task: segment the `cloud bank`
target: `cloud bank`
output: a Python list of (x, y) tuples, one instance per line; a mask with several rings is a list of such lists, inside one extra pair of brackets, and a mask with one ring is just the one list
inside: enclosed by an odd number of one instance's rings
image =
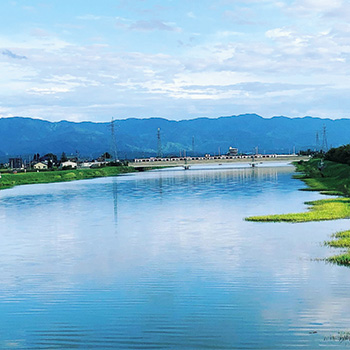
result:
[(11, 0), (0, 3), (1, 13), (8, 13), (9, 24), (4, 22), (0, 43), (0, 73), (2, 77), (0, 84), (0, 116), (23, 115), (55, 120), (63, 119), (104, 121), (116, 118), (162, 116), (172, 119), (186, 119), (201, 116), (213, 117), (252, 112), (268, 117), (275, 115), (299, 116), (310, 115), (333, 118), (348, 117), (348, 96), (350, 88), (348, 78), (350, 46), (348, 42), (350, 27), (347, 20), (350, 9), (350, 4), (341, 0), (252, 1), (206, 0), (199, 4), (190, 4), (184, 1), (136, 1), (131, 4), (120, 0), (113, 5), (108, 1), (102, 1), (98, 9), (89, 13), (83, 5), (73, 5), (69, 12), (66, 6), (57, 0), (47, 7), (35, 0), (30, 12)]

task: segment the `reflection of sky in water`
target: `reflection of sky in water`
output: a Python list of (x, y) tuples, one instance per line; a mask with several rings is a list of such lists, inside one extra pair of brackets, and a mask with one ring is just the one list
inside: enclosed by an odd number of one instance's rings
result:
[(312, 260), (330, 254), (330, 250), (319, 244), (333, 232), (349, 228), (347, 221), (295, 224), (245, 223), (244, 216), (305, 210), (304, 201), (320, 198), (318, 193), (296, 191), (303, 183), (291, 178), (293, 167), (227, 169), (227, 167), (204, 169), (155, 171), (118, 177), (45, 185), (24, 186), (0, 192), (0, 326), (0, 348), (96, 348), (227, 349), (287, 349), (346, 348), (345, 344), (325, 342), (323, 338), (340, 330), (350, 329), (348, 288), (350, 281), (349, 270)]

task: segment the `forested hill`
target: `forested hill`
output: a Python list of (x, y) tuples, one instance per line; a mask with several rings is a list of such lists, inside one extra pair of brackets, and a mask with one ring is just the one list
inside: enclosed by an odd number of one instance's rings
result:
[[(133, 118), (115, 121), (115, 132), (118, 150), (120, 158), (128, 157), (157, 155), (157, 129), (161, 128), (161, 136), (162, 150), (165, 155), (173, 154), (178, 155), (180, 151), (185, 150), (191, 154), (193, 140), (195, 154), (207, 153), (214, 154), (227, 152), (228, 146), (237, 147), (240, 152), (252, 152), (255, 147), (259, 147), (259, 152), (273, 152), (280, 153), (292, 151), (294, 146), (297, 151), (302, 149), (315, 148), (317, 131), (319, 135), (319, 144), (322, 145), (322, 128), (326, 126), (328, 146), (336, 147), (350, 142), (350, 119), (344, 119), (334, 120), (309, 117), (299, 118), (277, 117), (267, 119), (255, 114), (247, 114), (238, 116), (222, 117), (214, 119), (204, 118), (189, 120), (175, 121), (159, 118), (139, 119)], [(80, 155), (95, 156), (111, 150), (111, 132), (109, 123), (99, 123), (87, 122), (77, 123), (65, 121), (53, 122), (29, 118), (15, 117), (13, 118), (0, 118), (0, 155), (4, 156), (29, 154), (38, 153), (43, 154), (51, 152), (58, 154), (65, 152), (69, 155), (78, 151)]]

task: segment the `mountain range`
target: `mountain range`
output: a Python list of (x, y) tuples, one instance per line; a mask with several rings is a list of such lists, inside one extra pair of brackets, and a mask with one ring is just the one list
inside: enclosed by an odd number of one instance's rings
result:
[[(226, 153), (230, 146), (239, 148), (239, 152), (252, 153), (258, 147), (259, 153), (287, 153), (295, 149), (296, 151), (331, 146), (336, 147), (350, 142), (350, 119), (325, 119), (312, 117), (294, 118), (280, 116), (271, 118), (264, 118), (255, 114), (242, 114), (244, 115), (214, 118), (200, 118), (189, 120), (174, 121), (161, 118), (154, 118), (142, 119), (132, 118), (114, 121), (114, 133), (119, 159), (147, 156), (156, 156), (158, 148), (157, 131), (160, 127), (160, 138), (162, 153), (166, 155), (178, 155), (186, 149), (187, 155), (208, 153), (211, 154)], [(105, 152), (110, 152), (113, 147), (111, 123), (79, 122), (80, 123), (66, 121), (52, 122), (36, 119), (19, 117), (0, 118), (0, 154), (1, 160), (10, 156), (24, 156), (29, 157), (35, 153), (43, 154), (52, 153), (59, 155), (64, 152), (68, 155), (77, 153), (85, 157), (95, 157)]]

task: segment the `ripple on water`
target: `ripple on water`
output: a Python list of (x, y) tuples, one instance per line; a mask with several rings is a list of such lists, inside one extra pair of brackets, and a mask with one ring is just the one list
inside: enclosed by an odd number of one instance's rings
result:
[(304, 201), (320, 198), (320, 194), (296, 191), (303, 184), (291, 178), (293, 167), (239, 168), (198, 168), (187, 171), (175, 170), (156, 171), (113, 178), (13, 188), (0, 193), (0, 226), (5, 227), (0, 236), (0, 347), (6, 349), (88, 349), (287, 349), (348, 348), (347, 344), (324, 339), (350, 326), (348, 289), (350, 285), (350, 275), (346, 269), (312, 260), (326, 255), (328, 250), (320, 244), (333, 232), (348, 228), (348, 221), (299, 224), (264, 224), (244, 222), (245, 216), (305, 210)]

